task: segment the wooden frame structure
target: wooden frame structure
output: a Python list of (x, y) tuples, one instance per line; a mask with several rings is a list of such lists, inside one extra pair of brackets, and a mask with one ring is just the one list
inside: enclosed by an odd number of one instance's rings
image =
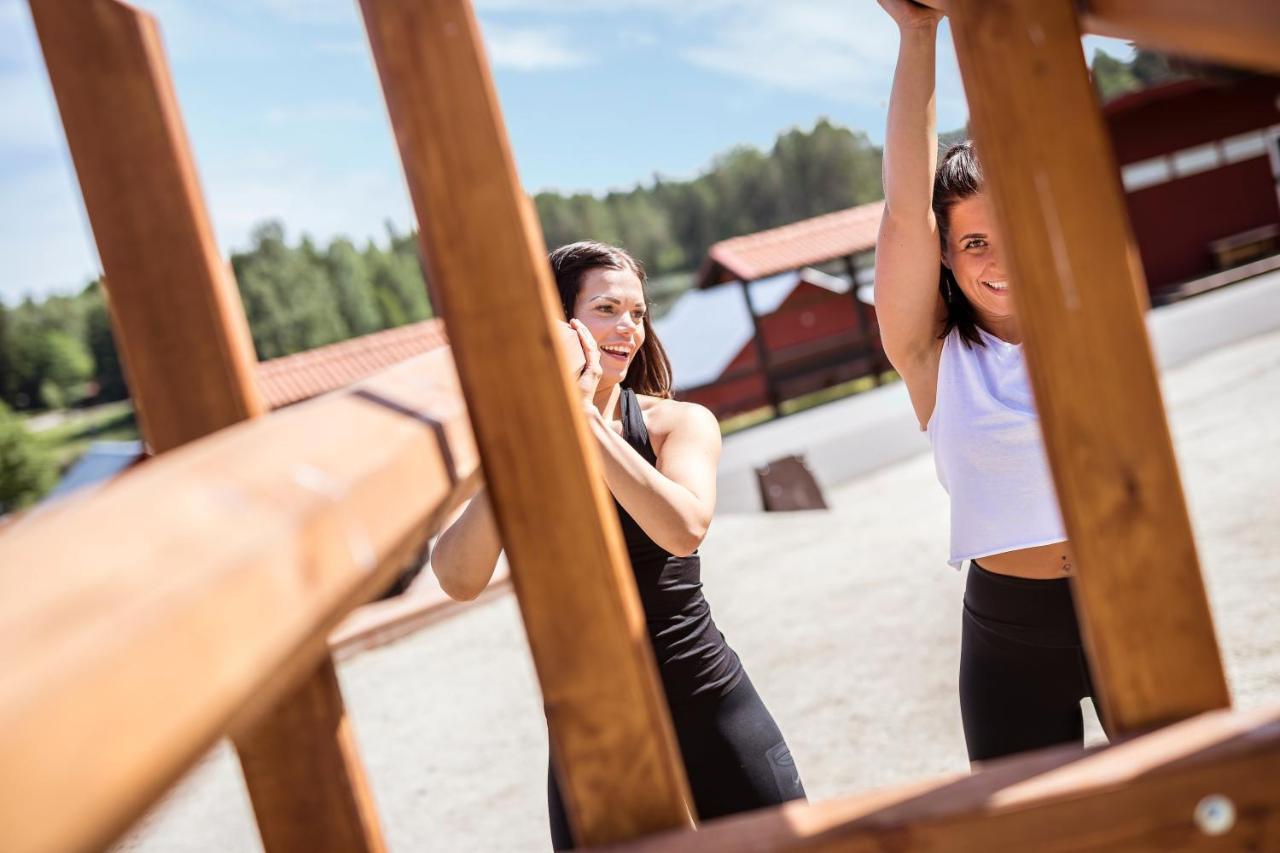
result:
[[(987, 153), (990, 188), (1010, 244), (1030, 367), (1060, 502), (1080, 561), (1077, 594), (1112, 746), (1088, 752), (1070, 748), (1009, 759), (974, 774), (813, 805), (792, 804), (687, 830), (695, 820), (615, 519), (553, 342), (556, 306), (534, 212), (520, 190), (468, 0), (360, 0), (453, 350), (428, 353), (349, 390), (266, 416), (247, 372), (252, 356), (233, 281), (217, 256), (154, 21), (118, 0), (29, 0), (109, 284), (110, 308), (147, 442), (160, 456), (92, 494), (28, 514), (0, 534), (0, 642), (10, 655), (0, 687), (0, 822), (7, 851), (94, 850), (111, 843), (221, 735), (235, 739), (267, 850), (381, 850), (384, 843), (347, 726), (325, 634), (434, 532), (484, 466), (539, 677), (571, 821), (582, 843), (634, 850), (1089, 849), (1274, 847), (1280, 845), (1280, 711), (1232, 713), (1143, 324), (1142, 277), (1079, 44), (1080, 26), (1222, 61), (1280, 69), (1280, 7), (1268, 0), (1213, 5), (1187, 0), (934, 0), (950, 14), (978, 144)], [(521, 376), (509, 372), (509, 351), (521, 353)]]

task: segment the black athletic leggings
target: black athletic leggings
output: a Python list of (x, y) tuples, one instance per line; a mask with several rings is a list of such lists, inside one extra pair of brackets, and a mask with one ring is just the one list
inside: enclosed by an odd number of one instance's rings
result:
[(972, 561), (965, 587), (959, 686), (963, 725), (970, 761), (979, 761), (1064, 743), (1081, 743), (1083, 739), (1081, 700), (1094, 694), (1067, 578), (1043, 580), (1012, 577), (989, 572)]
[[(698, 816), (701, 821), (806, 797), (799, 774), (783, 736), (744, 672), (738, 684), (723, 696), (697, 697), (686, 703), (669, 706)], [(556, 850), (572, 849), (572, 838), (554, 772), (548, 772), (548, 795), (552, 842)]]

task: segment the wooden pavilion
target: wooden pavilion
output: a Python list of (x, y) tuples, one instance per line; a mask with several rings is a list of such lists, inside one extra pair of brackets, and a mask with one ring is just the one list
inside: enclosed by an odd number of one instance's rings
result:
[[(813, 389), (810, 379), (842, 366), (852, 368), (852, 377), (878, 374), (890, 369), (880, 341), (874, 310), (859, 298), (859, 284), (867, 277), (863, 272), (872, 260), (884, 203), (879, 201), (806, 219), (778, 227), (713, 243), (697, 275), (696, 286), (701, 289), (737, 284), (751, 321), (754, 358), (750, 365), (738, 365), (714, 384), (743, 384), (742, 379), (758, 376), (762, 380), (764, 401), (777, 416), (782, 412), (780, 405), (788, 397)], [(771, 344), (771, 336), (787, 338), (787, 318), (767, 319), (753, 294), (753, 285), (781, 274), (835, 264), (849, 283), (848, 298), (853, 309), (847, 327), (825, 335), (797, 352), (782, 352)], [(713, 389), (705, 389), (712, 394), (709, 402), (717, 402)]]

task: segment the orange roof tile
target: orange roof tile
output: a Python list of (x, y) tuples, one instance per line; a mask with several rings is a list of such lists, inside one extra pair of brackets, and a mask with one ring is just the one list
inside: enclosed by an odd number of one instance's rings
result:
[(698, 287), (706, 287), (730, 280), (755, 280), (802, 267), (820, 264), (833, 259), (873, 249), (883, 211), (883, 200), (804, 220), (776, 228), (724, 240), (712, 245), (698, 278)]
[(394, 364), (435, 348), (448, 345), (443, 322), (437, 318), (381, 331), (329, 345), (259, 363), (257, 372), (260, 387), (269, 407), (275, 409), (308, 399), (349, 385)]

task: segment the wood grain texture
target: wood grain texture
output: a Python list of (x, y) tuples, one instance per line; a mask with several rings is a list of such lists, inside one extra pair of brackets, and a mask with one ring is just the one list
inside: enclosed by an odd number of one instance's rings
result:
[(688, 823), (687, 787), (618, 523), (552, 325), (561, 316), (537, 219), (519, 185), (473, 12), (466, 0), (362, 0), (363, 13), (420, 227), (421, 246), (454, 351), (538, 675), (567, 808), (581, 842), (617, 840)]
[(332, 658), (325, 655), (317, 671), (249, 731), (237, 738), (236, 745), (251, 794), (264, 846), (267, 851), (385, 851), (372, 797), (346, 713)]
[(1080, 36), (1071, 0), (951, 0), (951, 26), (970, 107), (972, 129), (1001, 226), (1038, 411), (1063, 516), (1079, 562), (1074, 592), (1103, 713), (1114, 733), (1134, 732), (1230, 704), (1143, 318), (1145, 283), (1127, 218), (1115, 163), (1079, 46)]
[(31, 9), (104, 271), (111, 320), (144, 438), (153, 452), (162, 452), (267, 410), (255, 383), (255, 358), (236, 283), (217, 249), (154, 18), (115, 0), (32, 0)]
[[(695, 833), (666, 833), (639, 842), (594, 848), (601, 853), (760, 853), (778, 851), (873, 853), (908, 850), (953, 853), (1194, 850), (1201, 851), (1273, 850), (1280, 846), (1280, 775), (1274, 772), (1280, 757), (1280, 708), (1245, 713), (1213, 712), (1120, 744), (1089, 751), (1067, 746), (993, 762), (982, 770), (814, 804), (794, 803), (706, 823)], [(1229, 797), (1237, 812), (1235, 825), (1223, 835), (1208, 836), (1193, 822), (1196, 805), (1209, 793)]]
[(1084, 0), (1081, 11), (1084, 28), (1090, 33), (1135, 41), (1140, 46), (1170, 53), (1200, 58), (1228, 65), (1280, 73), (1280, 4), (1272, 0), (1226, 0), (1222, 2), (1205, 2), (1201, 0)]
[(351, 608), (386, 586), (451, 512), (479, 475), (477, 457), (449, 353), (440, 349), (411, 360), (359, 386), (232, 427), (151, 460), (85, 497), (54, 502), (8, 526), (0, 540), (0, 647), (5, 650), (5, 676), (0, 682), (0, 820), (6, 853), (100, 849), (121, 833), (225, 732), (243, 739), (327, 658), (327, 634)]
[[(163, 452), (267, 411), (258, 387), (248, 326), (231, 271), (219, 256), (200, 189), (155, 19), (115, 0), (34, 0), (32, 7), (104, 269), (109, 308), (142, 432), (154, 452)], [(265, 719), (264, 730), (290, 737), (255, 737), (239, 745), (247, 782), (268, 850), (379, 850), (379, 844), (356, 846), (378, 835), (358, 758), (330, 719), (343, 705), (336, 680), (324, 678), (323, 672), (277, 709), (279, 720)], [(317, 810), (306, 823), (295, 819), (316, 797), (345, 806)], [(334, 772), (315, 774), (317, 763)]]
[[(1142, 47), (1217, 63), (1275, 73), (1280, 72), (1280, 4), (1272, 0), (1227, 0), (1221, 3), (1202, 0), (1075, 0), (1083, 30), (1088, 33), (1133, 41)], [(964, 0), (917, 0), (923, 4), (951, 14)]]

